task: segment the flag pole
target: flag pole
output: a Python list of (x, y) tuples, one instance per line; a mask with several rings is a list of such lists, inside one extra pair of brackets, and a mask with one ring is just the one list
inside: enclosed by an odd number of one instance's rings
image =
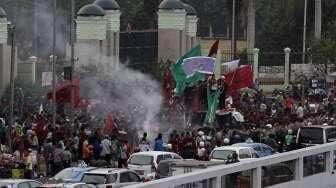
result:
[(74, 91), (75, 87), (74, 82), (74, 67), (75, 62), (74, 55), (74, 33), (75, 35), (74, 26), (74, 19), (75, 5), (74, 0), (71, 0), (71, 13), (70, 17), (71, 17), (70, 23), (71, 21), (70, 32), (70, 36), (71, 54), (71, 73), (70, 77), (71, 81), (71, 102), (72, 106), (71, 115), (71, 123), (73, 126), (75, 119), (75, 111), (74, 113), (75, 107), (75, 95)]
[(55, 54), (56, 36), (56, 0), (54, 0), (53, 3), (53, 36), (52, 59), (52, 87), (53, 97), (52, 120), (52, 127), (55, 128), (56, 126), (56, 90), (56, 75), (55, 64), (56, 56), (55, 58), (56, 52)]

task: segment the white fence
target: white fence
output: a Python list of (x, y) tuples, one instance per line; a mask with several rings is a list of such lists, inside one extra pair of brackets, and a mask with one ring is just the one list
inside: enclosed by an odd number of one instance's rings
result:
[[(306, 148), (289, 152), (277, 154), (270, 156), (253, 160), (253, 162), (249, 161), (226, 165), (221, 165), (171, 177), (150, 182), (129, 186), (129, 188), (191, 188), (195, 187), (206, 188), (256, 188), (267, 187), (278, 188), (282, 187), (287, 188), (327, 188), (336, 187), (336, 173), (334, 176), (334, 158), (336, 147), (336, 143), (329, 143), (323, 145)], [(280, 164), (291, 163), (293, 168), (292, 180), (287, 180), (283, 183), (277, 183), (270, 186), (264, 185), (265, 180), (263, 176), (262, 169), (267, 166)], [(235, 174), (250, 171), (249, 183), (244, 185), (233, 184), (226, 178)]]

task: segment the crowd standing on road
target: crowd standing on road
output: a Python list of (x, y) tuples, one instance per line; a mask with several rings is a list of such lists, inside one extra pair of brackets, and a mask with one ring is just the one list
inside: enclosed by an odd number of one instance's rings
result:
[[(275, 91), (271, 94), (265, 95), (264, 91), (256, 91), (252, 94), (248, 93), (240, 93), (234, 96), (232, 100), (226, 104), (229, 108), (234, 108), (244, 116), (245, 122), (233, 128), (228, 124), (217, 127), (201, 127), (196, 125), (185, 131), (172, 131), (166, 141), (161, 133), (144, 133), (138, 140), (136, 144), (130, 144), (128, 138), (136, 136), (116, 129), (107, 133), (104, 129), (103, 122), (90, 119), (86, 111), (76, 114), (75, 122), (71, 123), (68, 117), (63, 114), (58, 114), (57, 124), (54, 128), (51, 123), (51, 116), (43, 112), (34, 112), (35, 106), (31, 105), (22, 116), (17, 115), (12, 130), (12, 135), (6, 135), (8, 128), (5, 122), (7, 118), (6, 113), (2, 113), (4, 118), (0, 120), (0, 177), (11, 177), (11, 169), (24, 169), (24, 178), (34, 178), (42, 176), (51, 176), (63, 169), (77, 164), (81, 160), (88, 164), (98, 166), (127, 167), (127, 160), (132, 153), (142, 151), (169, 151), (177, 153), (186, 159), (208, 160), (209, 155), (213, 148), (243, 142), (259, 142), (267, 144), (279, 152), (292, 150), (298, 148), (295, 139), (296, 132), (301, 126), (320, 125), (325, 124), (334, 125), (335, 105), (335, 92), (331, 91), (328, 95), (311, 95), (296, 88), (284, 91)], [(11, 138), (13, 151), (9, 152), (9, 138)], [(147, 139), (149, 134), (156, 139), (152, 140)]]

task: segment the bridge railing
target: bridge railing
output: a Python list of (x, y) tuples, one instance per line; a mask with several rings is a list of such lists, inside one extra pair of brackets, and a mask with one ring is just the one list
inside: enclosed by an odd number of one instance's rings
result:
[[(315, 187), (321, 187), (325, 184), (331, 185), (336, 185), (336, 176), (332, 177), (330, 175), (334, 173), (334, 157), (336, 149), (336, 142), (317, 146), (310, 147), (298, 150), (277, 154), (270, 156), (232, 164), (224, 165), (220, 165), (203, 169), (188, 173), (140, 184), (129, 186), (131, 188), (215, 188), (248, 188), (275, 187), (280, 184), (283, 187), (288, 184), (287, 188), (292, 187), (301, 187), (303, 181), (308, 180), (316, 184)], [(324, 182), (320, 178), (326, 176), (331, 177), (329, 182)], [(320, 180), (316, 181), (312, 180), (312, 178), (317, 178)], [(278, 175), (271, 175), (278, 172)]]

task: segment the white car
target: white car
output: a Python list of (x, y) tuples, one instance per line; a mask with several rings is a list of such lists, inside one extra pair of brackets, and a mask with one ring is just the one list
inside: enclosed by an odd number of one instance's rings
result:
[(238, 161), (243, 161), (250, 160), (254, 158), (258, 158), (258, 156), (256, 152), (253, 148), (240, 146), (224, 146), (220, 147), (214, 148), (210, 155), (210, 160), (213, 161), (227, 161), (230, 155), (232, 158), (233, 153), (236, 153), (238, 157)]
[(42, 183), (37, 181), (24, 179), (0, 179), (0, 187), (11, 188), (34, 188), (38, 187), (42, 185)]
[(57, 184), (44, 184), (38, 187), (39, 188), (95, 188), (95, 186), (93, 185), (82, 183), (61, 183)]
[(145, 152), (141, 152), (135, 153), (131, 155), (128, 161), (128, 168), (135, 171), (138, 175), (146, 180), (151, 180), (155, 178), (156, 170), (158, 167), (158, 165), (161, 160), (176, 159), (180, 159), (182, 160), (183, 158), (177, 154), (172, 152), (154, 151), (149, 151)]
[(133, 171), (128, 169), (108, 168), (99, 168), (84, 173), (81, 182), (89, 184), (93, 184), (99, 188), (117, 188), (121, 187), (136, 184), (141, 183), (144, 181)]

